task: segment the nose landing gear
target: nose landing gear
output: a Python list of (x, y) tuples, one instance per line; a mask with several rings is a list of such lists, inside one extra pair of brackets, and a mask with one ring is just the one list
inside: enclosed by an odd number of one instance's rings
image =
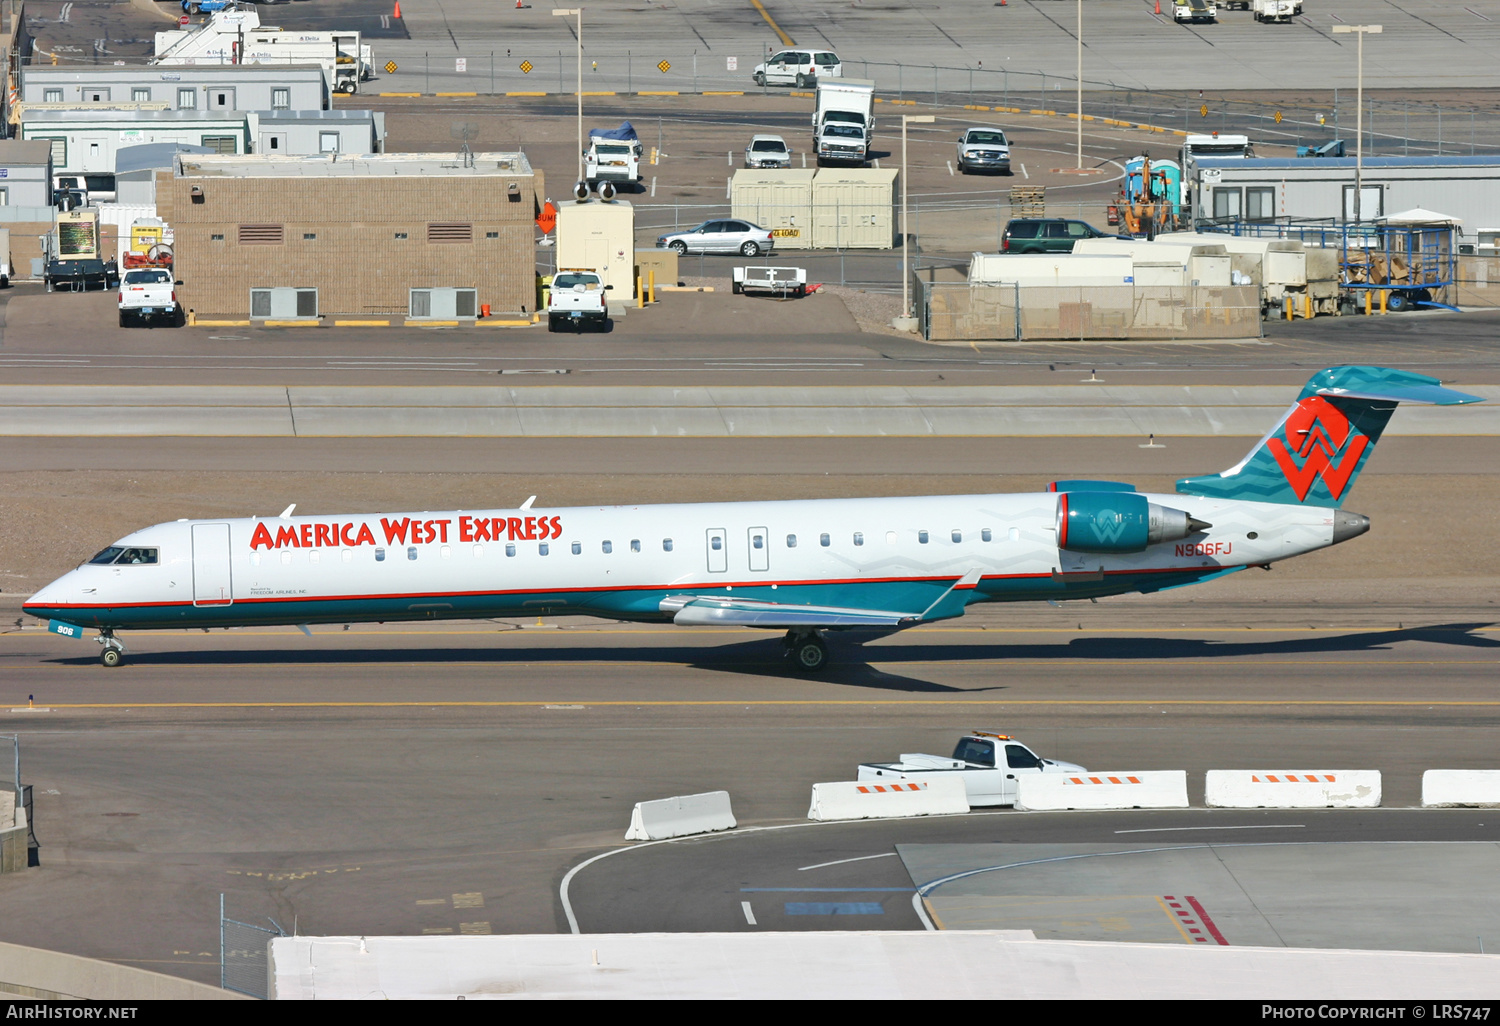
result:
[(811, 628), (795, 628), (788, 631), (784, 639), (787, 657), (791, 659), (799, 670), (809, 673), (821, 672), (826, 666), (828, 658), (827, 646), (819, 632)]
[(101, 646), (100, 660), (102, 665), (108, 669), (120, 665), (127, 648), (114, 636), (113, 631), (105, 629), (97, 636), (96, 640)]

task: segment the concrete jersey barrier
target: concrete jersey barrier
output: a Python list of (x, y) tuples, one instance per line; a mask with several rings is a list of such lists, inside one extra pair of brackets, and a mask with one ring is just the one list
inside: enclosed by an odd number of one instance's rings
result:
[(1074, 774), (1036, 774), (1018, 775), (1015, 809), (1026, 811), (1063, 810), (1094, 810), (1144, 808), (1188, 808), (1186, 771), (1172, 771), (1121, 771)]
[(867, 781), (814, 783), (808, 819), (822, 821), (910, 817), (928, 815), (966, 813), (970, 811), (965, 784), (958, 776), (935, 776), (931, 779), (882, 782)]
[(731, 809), (730, 797), (725, 790), (636, 803), (625, 839), (645, 841), (732, 829), (737, 825)]
[(1211, 770), (1206, 775), (1205, 804), (1211, 807), (1234, 808), (1374, 808), (1380, 806), (1382, 795), (1381, 773), (1374, 770)]
[(1437, 769), (1424, 771), (1422, 782), (1422, 806), (1427, 807), (1491, 807), (1500, 806), (1500, 770), (1454, 770)]

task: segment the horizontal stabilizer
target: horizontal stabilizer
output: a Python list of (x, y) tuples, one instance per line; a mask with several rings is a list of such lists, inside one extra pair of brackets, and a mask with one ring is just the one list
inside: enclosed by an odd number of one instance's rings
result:
[(1460, 405), (1485, 401), (1483, 398), (1434, 384), (1390, 384), (1375, 388), (1318, 388), (1314, 394), (1328, 397), (1399, 402), (1430, 405)]

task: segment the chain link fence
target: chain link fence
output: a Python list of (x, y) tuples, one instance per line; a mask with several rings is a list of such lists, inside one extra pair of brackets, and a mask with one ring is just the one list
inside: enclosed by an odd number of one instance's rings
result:
[(274, 920), (267, 919), (273, 925), (269, 927), (246, 923), (228, 918), (225, 912), (225, 896), (221, 892), (219, 914), (220, 930), (221, 988), (263, 999), (269, 998), (270, 980), (269, 943), (274, 938), (286, 934)]
[(930, 341), (1055, 341), (1185, 339), (1238, 339), (1260, 337), (1262, 310), (1258, 288), (1251, 286), (1218, 287), (1116, 286), (1090, 287), (1020, 286), (1011, 283), (919, 282), (919, 324), (924, 338)]

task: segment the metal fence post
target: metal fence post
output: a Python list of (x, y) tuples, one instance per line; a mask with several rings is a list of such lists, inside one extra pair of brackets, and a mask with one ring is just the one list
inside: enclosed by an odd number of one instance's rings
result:
[(220, 897), (219, 919), (220, 937), (220, 957), (221, 979), (221, 989), (226, 989), (227, 978), (226, 973), (225, 946), (225, 897), (222, 891)]
[(491, 50), (490, 57), (491, 96), (495, 94), (495, 56), (494, 51)]
[(938, 103), (938, 68), (934, 62), (933, 69), (934, 78), (933, 93), (933, 103), (935, 107)]
[(898, 99), (904, 99), (904, 66), (898, 62)]
[(633, 92), (632, 59), (631, 51), (627, 49), (627, 92)]
[(424, 51), (424, 92), (430, 92), (430, 67), (429, 54)]

